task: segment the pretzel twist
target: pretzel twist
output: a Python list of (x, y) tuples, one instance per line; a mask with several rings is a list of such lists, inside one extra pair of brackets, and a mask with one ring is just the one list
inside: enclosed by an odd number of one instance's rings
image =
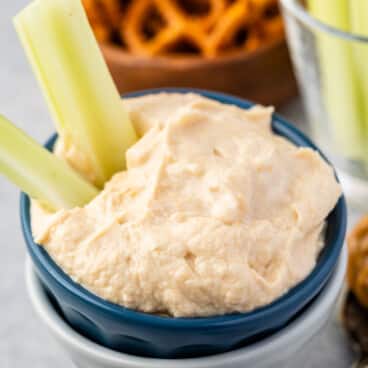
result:
[(121, 26), (120, 25), (121, 19), (123, 15), (123, 10), (122, 6), (120, 2), (116, 0), (99, 0), (100, 3), (102, 8), (103, 8), (106, 15), (110, 21), (111, 25), (117, 29)]
[(94, 0), (82, 0), (85, 9), (92, 27), (94, 31), (96, 38), (101, 42), (105, 42), (109, 40), (111, 36), (112, 30), (111, 24), (110, 24), (105, 12), (101, 7), (101, 5), (98, 1)]
[[(283, 36), (283, 24), (278, 9), (277, 0), (124, 0), (83, 0), (91, 23), (100, 41), (105, 41), (109, 37), (118, 32), (122, 42), (131, 53), (146, 56), (154, 56), (166, 54), (176, 54), (181, 52), (184, 45), (190, 45), (194, 52), (205, 57), (215, 57), (224, 52), (239, 49), (251, 51), (270, 41)], [(101, 29), (106, 23), (108, 19), (109, 25), (103, 34)], [(98, 15), (94, 14), (97, 10), (101, 11)]]

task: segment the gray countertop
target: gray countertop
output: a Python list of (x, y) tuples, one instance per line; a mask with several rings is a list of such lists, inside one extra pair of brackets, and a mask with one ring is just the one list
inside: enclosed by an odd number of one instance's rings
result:
[[(18, 191), (0, 176), (0, 233), (2, 234), (0, 250), (0, 364), (0, 368), (25, 368), (31, 366), (39, 368), (62, 368), (73, 366), (52, 340), (33, 312), (25, 290), (24, 273), (24, 264), (26, 253), (20, 230), (18, 211)], [(0, 111), (42, 143), (52, 133), (53, 127), (40, 91), (32, 74), (12, 26), (11, 18), (20, 9), (27, 4), (28, 0), (1, 0), (0, 17), (0, 51)], [(311, 345), (296, 357), (295, 361), (289, 362), (289, 367), (308, 368), (326, 367), (343, 368), (351, 366), (352, 354), (346, 343), (344, 335), (335, 319), (321, 335), (315, 338)], [(302, 124), (304, 120), (299, 100), (295, 100), (289, 105), (282, 109), (282, 113), (291, 120)]]

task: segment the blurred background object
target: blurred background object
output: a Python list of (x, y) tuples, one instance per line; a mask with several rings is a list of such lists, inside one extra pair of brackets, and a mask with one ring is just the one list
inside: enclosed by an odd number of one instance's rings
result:
[(368, 57), (368, 2), (359, 0), (354, 1), (342, 0), (282, 0), (287, 27), (287, 33), (298, 80), (307, 113), (312, 136), (318, 145), (322, 148), (337, 167), (346, 194), (351, 204), (364, 210), (368, 209), (368, 71), (367, 63)]
[(191, 87), (215, 90), (239, 95), (260, 103), (280, 105), (296, 95), (297, 90), (284, 34), (284, 28), (277, 0), (110, 0), (83, 0), (90, 22), (98, 39), (115, 81), (121, 93), (142, 89), (162, 87)]

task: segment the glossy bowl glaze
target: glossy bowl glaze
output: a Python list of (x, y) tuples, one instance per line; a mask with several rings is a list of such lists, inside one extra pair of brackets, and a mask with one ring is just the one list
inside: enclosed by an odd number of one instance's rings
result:
[[(345, 201), (342, 196), (327, 220), (325, 246), (319, 257), (315, 268), (307, 278), (271, 304), (248, 313), (202, 318), (172, 318), (142, 313), (113, 304), (98, 297), (72, 281), (50, 257), (45, 250), (33, 241), (30, 222), (30, 199), (22, 193), (20, 207), (22, 226), (25, 240), (36, 271), (65, 318), (75, 329), (95, 342), (115, 350), (141, 356), (168, 358), (195, 357), (221, 353), (240, 347), (282, 328), (318, 295), (328, 280), (338, 260), (342, 247), (346, 230), (347, 213)], [(275, 114), (272, 123), (272, 127), (275, 133), (285, 137), (298, 146), (306, 146), (318, 150), (305, 135)], [(197, 92), (207, 97), (224, 103), (233, 104), (245, 109), (251, 107), (253, 103), (231, 96), (212, 92), (189, 89), (166, 89), (165, 91), (178, 92)], [(137, 96), (164, 91), (160, 89), (138, 92), (128, 96)], [(55, 136), (48, 142), (47, 147), (51, 149), (55, 141)]]
[(281, 330), (261, 340), (230, 352), (209, 357), (189, 359), (159, 359), (138, 357), (113, 351), (97, 344), (79, 334), (68, 325), (51, 302), (44, 288), (35, 273), (29, 260), (26, 264), (26, 279), (28, 292), (34, 309), (51, 334), (58, 342), (78, 368), (271, 368), (288, 366), (299, 367), (297, 354), (300, 350), (309, 349), (309, 342), (320, 333), (332, 315), (337, 303), (339, 293), (342, 288), (345, 274), (348, 250), (344, 249), (334, 273), (320, 294), (289, 323)]

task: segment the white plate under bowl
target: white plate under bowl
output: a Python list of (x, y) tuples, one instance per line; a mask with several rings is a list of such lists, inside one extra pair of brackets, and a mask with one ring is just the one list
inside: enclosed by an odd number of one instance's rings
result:
[(168, 360), (137, 357), (113, 351), (96, 344), (77, 333), (63, 320), (53, 307), (33, 269), (30, 261), (26, 261), (26, 279), (28, 291), (34, 308), (41, 319), (45, 323), (49, 330), (79, 368), (243, 368), (247, 367), (256, 368), (268, 368), (280, 366), (287, 361), (297, 352), (303, 348), (325, 325), (329, 319), (335, 306), (340, 291), (343, 285), (347, 259), (347, 251), (344, 247), (337, 267), (330, 280), (316, 300), (299, 316), (284, 329), (260, 341), (237, 350), (223, 354), (201, 358)]

